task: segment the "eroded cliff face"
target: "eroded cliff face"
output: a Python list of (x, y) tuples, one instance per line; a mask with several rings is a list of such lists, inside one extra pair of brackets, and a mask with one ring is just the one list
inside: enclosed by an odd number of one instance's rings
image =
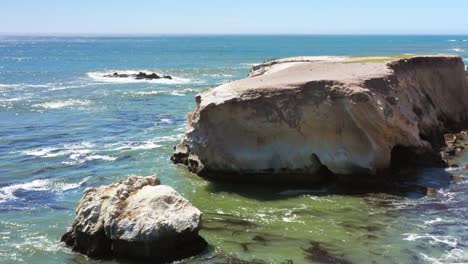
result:
[(173, 162), (185, 164), (194, 172), (202, 176), (235, 179), (263, 179), (288, 182), (312, 182), (332, 174), (349, 175), (362, 174), (375, 175), (385, 171), (397, 163), (435, 161), (443, 134), (468, 127), (468, 83), (462, 59), (454, 56), (425, 56), (398, 60), (374, 58), (364, 60), (340, 57), (306, 57), (285, 59), (257, 66), (246, 79), (219, 86), (197, 96), (198, 109), (189, 114), (185, 137), (172, 158)]

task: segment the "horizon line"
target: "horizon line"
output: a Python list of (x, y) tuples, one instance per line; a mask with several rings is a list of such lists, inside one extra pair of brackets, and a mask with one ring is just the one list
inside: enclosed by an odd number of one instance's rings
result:
[(453, 33), (449, 34), (441, 33), (84, 33), (80, 32), (76, 33), (63, 33), (57, 32), (53, 33), (51, 32), (47, 33), (35, 32), (28, 33), (22, 32), (0, 32), (0, 37), (25, 37), (29, 36), (38, 37), (159, 37), (182, 36), (468, 36), (468, 33), (459, 33), (457, 34)]

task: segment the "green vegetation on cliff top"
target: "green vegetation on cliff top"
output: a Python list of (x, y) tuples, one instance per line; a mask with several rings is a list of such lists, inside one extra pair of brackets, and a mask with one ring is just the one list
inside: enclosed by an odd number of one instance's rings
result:
[(406, 54), (404, 55), (400, 55), (380, 56), (351, 56), (352, 60), (344, 62), (347, 63), (379, 63), (390, 62), (394, 60), (403, 59), (408, 59), (416, 56), (418, 55), (410, 55)]

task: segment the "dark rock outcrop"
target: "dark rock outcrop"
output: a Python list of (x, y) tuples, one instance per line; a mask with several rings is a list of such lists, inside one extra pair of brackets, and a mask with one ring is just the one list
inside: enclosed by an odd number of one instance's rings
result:
[(103, 77), (122, 78), (133, 78), (137, 80), (148, 80), (163, 79), (167, 79), (172, 80), (172, 77), (167, 75), (161, 76), (155, 73), (152, 73), (148, 74), (144, 72), (140, 72), (137, 74), (126, 74), (114, 72), (113, 74), (104, 75)]

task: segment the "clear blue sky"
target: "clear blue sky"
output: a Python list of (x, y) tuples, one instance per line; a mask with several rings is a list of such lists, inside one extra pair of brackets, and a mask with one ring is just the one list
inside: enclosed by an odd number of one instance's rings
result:
[(468, 34), (468, 0), (295, 0), (282, 1), (266, 0), (140, 0), (129, 1), (114, 0), (1, 0), (0, 5), (0, 33), (64, 34), (228, 34)]

